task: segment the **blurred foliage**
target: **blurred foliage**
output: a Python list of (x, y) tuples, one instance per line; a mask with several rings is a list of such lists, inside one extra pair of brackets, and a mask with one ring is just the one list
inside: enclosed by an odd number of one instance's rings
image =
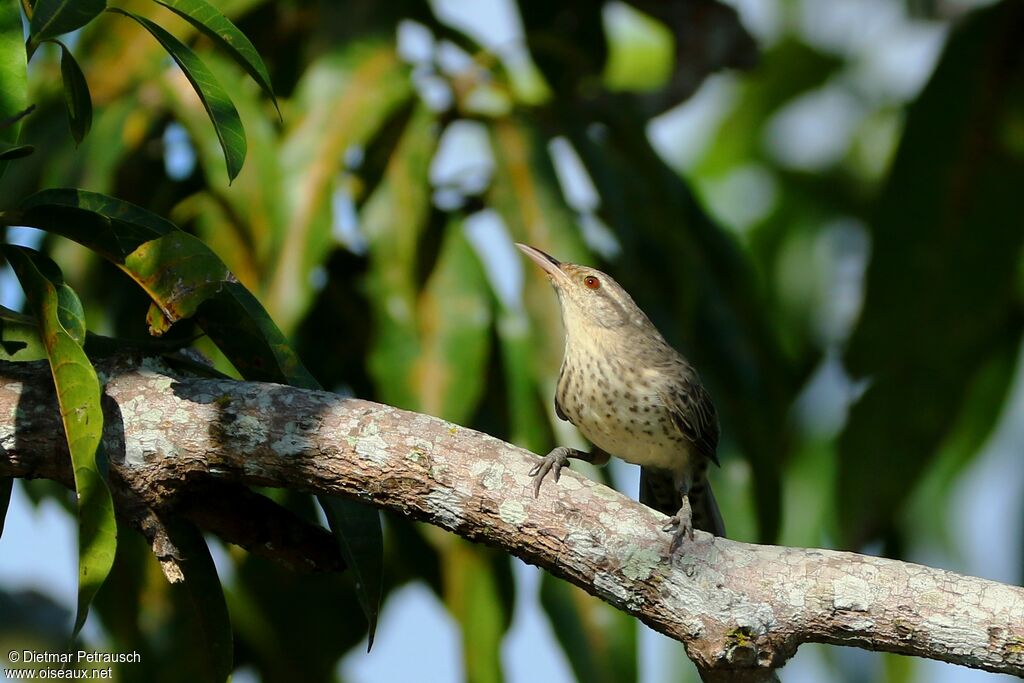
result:
[[(57, 262), (89, 325), (85, 351), (145, 343), (151, 331), (196, 347), (227, 375), (329, 388), (444, 417), (540, 452), (577, 437), (555, 418), (551, 399), (563, 347), (558, 305), (545, 280), (514, 256), (513, 241), (530, 243), (565, 260), (598, 264), (620, 280), (670, 340), (696, 363), (723, 417), (723, 470), (712, 475), (731, 535), (744, 540), (854, 547), (881, 540), (890, 555), (912, 555), (911, 529), (945, 541), (943, 520), (916, 512), (945, 506), (954, 484), (992, 433), (1017, 365), (1022, 330), (1024, 213), (1017, 195), (1024, 171), (1024, 2), (1007, 0), (950, 18), (930, 3), (893, 4), (899, 21), (951, 32), (924, 88), (883, 88), (864, 73), (871, 32), (834, 32), (792, 19), (816, 10), (764, 0), (784, 17), (778, 30), (746, 26), (735, 9), (717, 0), (508, 2), (522, 34), (495, 44), (514, 25), (474, 31), (448, 3), (233, 0), (126, 0), (105, 14), (102, 4), (35, 1), (27, 47), (16, 2), (0, 2), (0, 204), (6, 224), (45, 228), (36, 247)], [(265, 680), (334, 681), (341, 656), (365, 642), (375, 581), (386, 596), (408, 581), (424, 581), (459, 624), (467, 680), (501, 681), (501, 644), (512, 620), (515, 587), (509, 558), (428, 527), (387, 516), (382, 574), (371, 564), (341, 577), (299, 576), (239, 550), (179, 529), (198, 562), (190, 590), (168, 585), (142, 539), (122, 527), (109, 579), (95, 598), (99, 646), (143, 653), (142, 663), (120, 667), (121, 680), (211, 680), (225, 669), (225, 606), (234, 632), (234, 663)], [(545, 576), (538, 599), (578, 680), (637, 680), (639, 627), (634, 619), (563, 583)], [(0, 643), (60, 642), (71, 616), (38, 595), (2, 593)], [(0, 308), (0, 359), (46, 358), (48, 350), (32, 340), (33, 318)], [(687, 151), (656, 133), (701, 104), (716, 111)], [(375, 537), (356, 534), (346, 558), (374, 556)], [(279, 501), (313, 521), (319, 513), (308, 499), (283, 495)], [(889, 663), (879, 678), (909, 680), (913, 666)], [(333, 510), (331, 525), (375, 523)], [(830, 657), (835, 678), (847, 680), (841, 657)], [(0, 481), (0, 513), (5, 509), (10, 482)], [(177, 276), (206, 286), (176, 290)]]

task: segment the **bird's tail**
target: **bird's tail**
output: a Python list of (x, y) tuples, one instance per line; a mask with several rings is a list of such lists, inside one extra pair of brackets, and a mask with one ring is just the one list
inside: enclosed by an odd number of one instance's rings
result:
[(689, 497), (693, 513), (693, 524), (694, 528), (706, 531), (716, 536), (726, 537), (725, 525), (709, 483), (705, 481), (702, 488), (692, 490)]
[[(641, 466), (640, 491), (639, 501), (670, 516), (676, 514), (681, 505), (681, 495), (674, 485), (672, 475)], [(692, 522), (694, 527), (721, 537), (725, 537), (725, 528), (723, 520), (710, 486), (710, 482), (702, 478), (695, 482), (688, 496), (692, 511)]]

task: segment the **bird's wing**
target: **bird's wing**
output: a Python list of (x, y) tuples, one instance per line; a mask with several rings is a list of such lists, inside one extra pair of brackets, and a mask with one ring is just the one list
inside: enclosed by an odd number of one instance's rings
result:
[(559, 392), (558, 387), (560, 387), (565, 369), (564, 362), (561, 368), (560, 368), (558, 380), (556, 382), (556, 388), (554, 398), (554, 405), (556, 416), (563, 421), (570, 421), (559, 402), (558, 396)]
[(713, 461), (717, 465), (719, 461), (716, 453), (719, 439), (719, 424), (716, 410), (708, 394), (695, 376), (673, 386), (669, 390), (661, 392), (661, 398), (668, 410), (672, 420), (676, 427), (695, 448), (697, 452)]

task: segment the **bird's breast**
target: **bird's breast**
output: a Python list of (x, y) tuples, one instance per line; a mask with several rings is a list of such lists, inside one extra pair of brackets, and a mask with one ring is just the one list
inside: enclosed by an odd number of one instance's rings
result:
[(659, 395), (658, 386), (659, 373), (622, 360), (594, 354), (573, 353), (568, 348), (557, 390), (557, 399), (564, 413), (588, 440), (610, 454), (632, 463), (665, 470), (680, 471), (689, 467), (689, 445), (674, 424)]

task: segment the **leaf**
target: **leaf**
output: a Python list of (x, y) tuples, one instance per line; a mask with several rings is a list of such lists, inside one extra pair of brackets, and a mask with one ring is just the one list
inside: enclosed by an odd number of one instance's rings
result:
[(46, 349), (40, 338), (39, 329), (35, 319), (31, 317), (0, 306), (0, 360), (9, 361), (30, 361), (47, 359)]
[(146, 18), (119, 8), (109, 8), (108, 11), (124, 15), (136, 21), (149, 31), (172, 57), (182, 70), (200, 98), (208, 114), (220, 141), (224, 154), (229, 179), (233, 180), (237, 176), (243, 165), (246, 153), (245, 131), (238, 113), (227, 94), (209, 69), (193, 51), (158, 25)]
[(201, 531), (191, 523), (181, 519), (169, 520), (165, 517), (163, 521), (170, 541), (180, 553), (178, 563), (184, 575), (184, 586), (188, 592), (201, 633), (198, 639), (205, 647), (200, 648), (207, 680), (211, 683), (222, 683), (230, 679), (233, 668), (233, 637), (230, 617), (222, 588), (212, 556)]
[(418, 302), (416, 317), (420, 333), (421, 351), (410, 368), (410, 374), (406, 381), (411, 385), (418, 399), (418, 410), (461, 424), (469, 422), (475, 413), (487, 379), (487, 365), (492, 317), (487, 283), (481, 265), (466, 238), (461, 218), (451, 218), (446, 227), (437, 263)]
[[(870, 223), (872, 248), (862, 316), (849, 343), (846, 360), (852, 375), (872, 377), (872, 384), (853, 408), (839, 443), (838, 508), (844, 543), (854, 547), (886, 531), (924, 473), (933, 466), (947, 439), (960, 439), (960, 448), (975, 450), (992, 422), (969, 414), (985, 407), (966, 400), (976, 379), (1006, 348), (1018, 348), (1023, 326), (1020, 318), (1019, 261), (1024, 241), (1019, 192), (1024, 179), (1024, 163), (1015, 131), (1024, 116), (1024, 64), (1018, 59), (1020, 30), (1024, 30), (1024, 10), (1019, 3), (1000, 3), (971, 14), (953, 33), (929, 83), (908, 110), (904, 135)], [(975, 424), (971, 438), (957, 437), (956, 424)], [(993, 403), (1005, 389), (1005, 384), (988, 382)]]
[(599, 683), (613, 683), (638, 680), (637, 659), (637, 620), (578, 588), (545, 572), (541, 576), (540, 602), (551, 623), (552, 629), (568, 659), (578, 680)]
[(185, 19), (209, 37), (230, 55), (232, 59), (248, 73), (272, 99), (280, 117), (280, 112), (267, 69), (257, 50), (245, 35), (215, 7), (203, 0), (155, 0), (160, 4), (170, 9)]
[(36, 251), (4, 244), (0, 249), (14, 270), (25, 292), (29, 306), (37, 316), (40, 335), (46, 346), (72, 462), (79, 509), (79, 576), (78, 603), (73, 635), (77, 636), (86, 619), (90, 602), (110, 572), (116, 548), (117, 533), (112, 500), (104, 478), (105, 463), (102, 454), (103, 413), (100, 404), (101, 390), (98, 378), (82, 347), (85, 325), (81, 304), (77, 296), (62, 280), (59, 269), (52, 261)]
[(30, 37), (36, 44), (82, 27), (101, 13), (106, 7), (106, 0), (38, 0), (34, 3), (30, 27)]
[(81, 70), (69, 49), (60, 41), (54, 40), (60, 47), (62, 52), (61, 65), (65, 103), (70, 127), (73, 136), (77, 143), (81, 143), (91, 128), (92, 120), (92, 103), (87, 82)]
[(387, 403), (412, 409), (420, 406), (411, 377), (412, 367), (421, 354), (416, 310), (419, 293), (417, 266), (422, 247), (421, 240), (431, 214), (429, 167), (437, 145), (437, 136), (433, 128), (433, 116), (424, 106), (414, 112), (386, 166), (382, 180), (367, 200), (360, 215), (360, 225), (368, 243), (369, 270), (367, 276), (368, 299), (373, 311), (375, 333), (368, 353), (367, 364), (381, 399)]
[(278, 226), (270, 251), (274, 258), (270, 281), (266, 287), (265, 304), (285, 331), (292, 331), (308, 307), (313, 293), (308, 274), (311, 269), (322, 264), (331, 246), (332, 195), (346, 153), (362, 149), (380, 129), (392, 113), (409, 101), (413, 93), (407, 67), (396, 55), (393, 41), (376, 40), (346, 44), (342, 49), (323, 56), (307, 69), (296, 88), (295, 107), (306, 114), (288, 134), (281, 150), (281, 176), (284, 180), (284, 219)]
[(501, 664), (501, 643), (511, 619), (512, 604), (514, 596), (502, 593), (500, 582), (502, 572), (496, 571), (495, 562), (504, 562), (507, 571), (509, 556), (471, 544), (460, 538), (445, 538), (445, 546), (442, 550), (443, 565), (444, 599), (449, 611), (459, 624), (462, 632), (463, 658), (465, 666), (465, 680), (484, 683), (501, 683), (504, 679)]
[[(26, 199), (16, 213), (0, 217), (0, 223), (27, 225), (61, 234), (99, 252), (145, 288), (159, 311), (171, 321), (193, 315), (197, 323), (247, 380), (284, 383), (303, 388), (321, 389), (260, 303), (244, 286), (235, 281), (221, 261), (200, 240), (180, 231), (171, 223), (137, 206), (103, 195), (77, 190), (60, 189), (41, 192)], [(381, 566), (380, 554), (373, 554), (374, 536), (381, 538), (379, 517), (354, 513), (346, 506), (347, 514), (335, 516), (335, 534), (343, 553), (368, 552), (364, 556), (352, 558), (348, 565), (362, 578), (360, 601), (369, 607), (379, 603), (379, 590), (373, 586), (374, 568)], [(368, 622), (376, 624), (376, 612), (367, 614)], [(177, 279), (178, 272), (188, 272), (189, 278)], [(355, 544), (341, 536), (360, 539)], [(334, 503), (321, 501), (325, 507)]]
[(31, 145), (14, 145), (4, 142), (0, 142), (0, 161), (6, 161), (21, 158), (30, 155), (35, 151), (35, 147)]
[(16, 117), (28, 108), (27, 64), (20, 9), (18, 3), (13, 0), (4, 0), (0, 5), (0, 121), (14, 120), (13, 124), (0, 127), (0, 177), (7, 166), (4, 160), (14, 158), (10, 154), (19, 154), (25, 146), (16, 146), (20, 130), (20, 123)]
[(380, 515), (376, 508), (350, 500), (331, 496), (318, 496), (317, 500), (321, 506), (347, 565), (351, 568), (356, 587), (356, 594), (368, 623), (368, 651), (372, 649), (383, 590), (383, 538), (380, 532)]
[[(181, 231), (176, 230), (163, 236), (143, 243), (125, 258), (122, 268), (145, 290), (166, 320), (166, 324), (160, 333), (176, 321), (192, 316), (201, 304), (220, 290), (231, 275), (218, 257), (197, 238)], [(151, 322), (151, 332), (156, 333), (155, 324)]]
[(8, 510), (12, 492), (14, 478), (6, 477), (0, 477), (0, 537), (2, 537), (6, 516)]

